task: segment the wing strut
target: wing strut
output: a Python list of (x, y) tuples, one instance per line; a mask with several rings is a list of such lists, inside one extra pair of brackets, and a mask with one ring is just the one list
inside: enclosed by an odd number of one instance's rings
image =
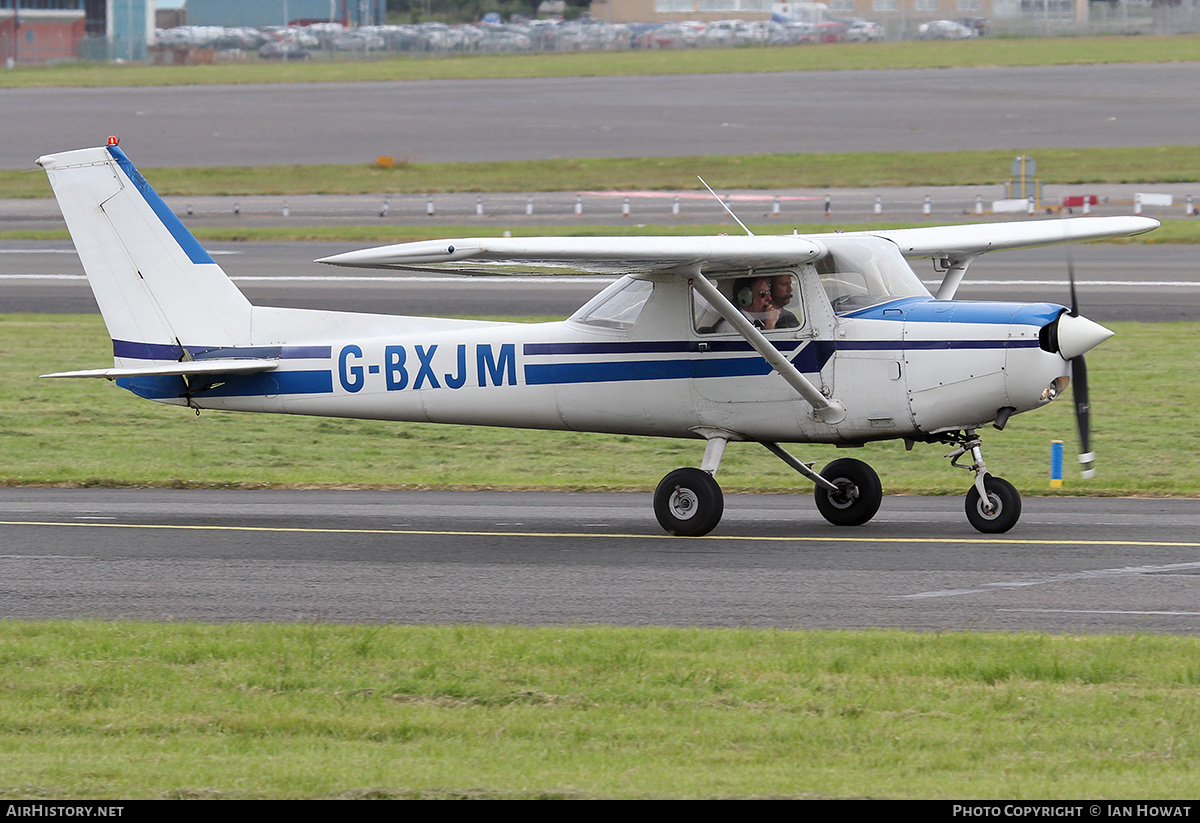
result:
[(968, 267), (976, 255), (948, 258), (946, 272), (935, 296), (936, 300), (952, 300), (963, 278)]
[(683, 272), (681, 276), (686, 277), (689, 285), (705, 298), (708, 302), (771, 366), (812, 407), (815, 418), (830, 425), (841, 422), (846, 416), (845, 406), (839, 400), (827, 398), (780, 352), (751, 323), (700, 271), (700, 266), (696, 265)]

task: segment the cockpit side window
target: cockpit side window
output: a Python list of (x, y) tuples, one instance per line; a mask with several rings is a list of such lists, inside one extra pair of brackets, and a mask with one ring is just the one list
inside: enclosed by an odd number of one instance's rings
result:
[(628, 277), (621, 279), (600, 293), (572, 315), (571, 319), (583, 324), (601, 328), (623, 330), (632, 328), (650, 296), (653, 290), (653, 283), (646, 280), (636, 280)]
[[(716, 281), (717, 289), (759, 329), (768, 332), (800, 329), (805, 323), (799, 293), (799, 286), (795, 274), (787, 272), (773, 275), (755, 275)], [(732, 334), (737, 333), (702, 296), (693, 291), (693, 327), (698, 334)]]

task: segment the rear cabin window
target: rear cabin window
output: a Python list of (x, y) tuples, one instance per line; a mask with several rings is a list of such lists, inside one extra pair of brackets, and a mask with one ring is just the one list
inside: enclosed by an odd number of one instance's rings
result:
[(576, 322), (595, 327), (620, 330), (632, 328), (653, 290), (653, 282), (625, 277), (604, 290), (573, 314), (571, 319)]

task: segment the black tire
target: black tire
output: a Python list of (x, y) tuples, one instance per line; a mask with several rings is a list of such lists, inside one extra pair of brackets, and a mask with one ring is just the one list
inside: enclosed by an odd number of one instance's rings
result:
[(1021, 497), (1013, 486), (1003, 479), (987, 475), (984, 482), (988, 497), (994, 508), (990, 514), (984, 511), (983, 500), (974, 484), (966, 495), (965, 506), (967, 517), (973, 527), (980, 532), (992, 534), (1008, 532), (1018, 521), (1021, 513)]
[(719, 486), (713, 477), (705, 471), (693, 468), (682, 468), (669, 473), (659, 484), (654, 495), (654, 509), (657, 520), (667, 533), (679, 536), (700, 536), (709, 533), (719, 522), (723, 513), (723, 496)]
[(840, 488), (836, 493), (817, 485), (814, 492), (817, 509), (830, 524), (841, 526), (856, 526), (865, 524), (872, 519), (877, 512), (882, 501), (882, 487), (878, 475), (868, 464), (853, 458), (844, 458), (833, 461), (822, 470), (821, 476)]

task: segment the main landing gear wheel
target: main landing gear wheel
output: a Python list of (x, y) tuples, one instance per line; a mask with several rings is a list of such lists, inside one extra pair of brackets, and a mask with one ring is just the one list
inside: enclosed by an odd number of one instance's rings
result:
[(1005, 533), (1017, 523), (1021, 513), (1021, 500), (1019, 494), (1011, 484), (1003, 479), (987, 475), (983, 480), (987, 495), (986, 505), (977, 488), (973, 485), (966, 495), (965, 505), (967, 517), (973, 527), (983, 533)]
[(719, 522), (723, 513), (723, 495), (715, 479), (707, 472), (694, 468), (681, 468), (670, 473), (659, 483), (654, 496), (654, 511), (659, 523), (668, 533), (679, 536), (700, 536), (709, 533)]
[(821, 476), (838, 487), (838, 492), (833, 492), (818, 485), (814, 491), (817, 508), (829, 523), (841, 526), (857, 526), (867, 523), (877, 512), (882, 501), (882, 486), (877, 474), (867, 463), (851, 458), (834, 460), (821, 471)]

